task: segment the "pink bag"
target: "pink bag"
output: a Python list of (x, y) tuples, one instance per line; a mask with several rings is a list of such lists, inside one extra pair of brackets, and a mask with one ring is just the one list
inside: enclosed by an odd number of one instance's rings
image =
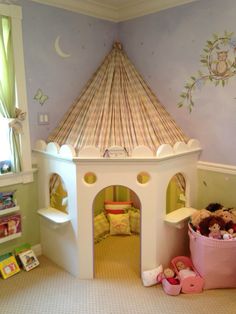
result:
[(190, 249), (192, 262), (195, 268), (204, 280), (204, 289), (225, 288), (236, 288), (236, 240), (221, 240), (209, 238), (204, 236), (192, 230), (193, 229), (189, 226)]

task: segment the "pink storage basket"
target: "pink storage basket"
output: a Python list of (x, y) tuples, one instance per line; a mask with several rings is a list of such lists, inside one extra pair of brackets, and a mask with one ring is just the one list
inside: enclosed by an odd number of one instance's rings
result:
[(166, 294), (176, 296), (174, 295), (179, 295), (181, 290), (181, 286), (180, 284), (174, 285), (169, 283), (167, 279), (164, 278), (162, 281), (162, 286)]
[[(179, 256), (172, 259), (171, 263), (173, 266), (176, 273), (177, 274), (180, 281), (181, 287), (181, 291), (184, 293), (198, 293), (202, 292), (203, 289), (204, 281), (194, 267), (192, 262), (190, 258), (186, 256)], [(195, 276), (187, 276), (185, 277), (181, 275), (176, 266), (176, 262), (180, 261), (184, 263), (191, 270), (195, 272)]]
[(204, 236), (192, 230), (193, 229), (189, 226), (190, 249), (191, 255), (192, 260), (195, 268), (204, 280), (204, 289), (225, 288), (236, 288), (236, 240), (221, 240), (209, 238)]

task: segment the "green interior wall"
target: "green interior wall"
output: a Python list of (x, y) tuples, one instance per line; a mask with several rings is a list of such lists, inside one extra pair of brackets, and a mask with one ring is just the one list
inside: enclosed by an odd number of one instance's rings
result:
[(61, 178), (59, 175), (57, 175), (58, 179), (58, 185), (55, 191), (50, 192), (50, 206), (63, 212), (68, 213), (67, 203), (65, 206), (63, 203), (63, 199), (68, 197), (68, 192), (66, 191)]
[(32, 245), (32, 246), (40, 243), (39, 221), (39, 217), (37, 213), (38, 205), (38, 195), (37, 180), (37, 176), (35, 173), (34, 178), (34, 182), (25, 184), (20, 184), (3, 187), (0, 188), (0, 192), (5, 191), (9, 191), (16, 190), (15, 197), (17, 201), (17, 205), (20, 206), (20, 211), (16, 213), (21, 213), (22, 223), (22, 236), (18, 238), (5, 242), (0, 244), (0, 254), (12, 251), (16, 247), (26, 242)]
[(130, 194), (130, 190), (124, 186), (110, 186), (99, 192), (95, 199), (93, 205), (94, 210), (94, 214), (95, 216), (102, 212), (104, 208), (104, 201), (110, 200), (111, 201), (115, 201), (113, 200), (120, 201), (129, 201), (131, 197)]
[[(99, 214), (104, 208), (104, 202), (105, 200), (118, 201), (126, 201), (131, 199), (131, 194), (129, 189), (124, 186), (110, 186), (100, 192), (95, 199), (93, 204), (94, 208), (94, 214), (95, 216)], [(185, 206), (185, 202), (181, 200), (180, 195), (183, 194), (182, 190), (181, 190), (176, 182), (177, 181), (173, 178), (170, 182), (167, 189), (166, 198), (166, 213), (169, 213), (175, 210), (184, 206)]]
[(219, 203), (226, 207), (236, 207), (236, 174), (228, 174), (198, 169), (198, 195), (197, 206), (199, 209), (204, 208), (210, 203)]
[(177, 181), (173, 178), (170, 182), (167, 189), (166, 198), (166, 212), (167, 214), (175, 210), (185, 206), (185, 202), (181, 200), (181, 194), (183, 194), (183, 191), (181, 190), (176, 182)]

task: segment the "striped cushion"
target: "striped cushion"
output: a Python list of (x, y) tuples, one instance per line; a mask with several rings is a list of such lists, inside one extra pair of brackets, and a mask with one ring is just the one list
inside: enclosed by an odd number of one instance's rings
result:
[(109, 234), (110, 228), (109, 223), (104, 213), (102, 213), (98, 215), (94, 218), (94, 242), (96, 243), (103, 239), (105, 237)]
[(134, 212), (134, 210), (130, 210), (128, 211), (129, 215), (130, 223), (130, 229), (132, 233), (136, 233), (139, 234), (140, 232), (140, 210), (136, 209)]

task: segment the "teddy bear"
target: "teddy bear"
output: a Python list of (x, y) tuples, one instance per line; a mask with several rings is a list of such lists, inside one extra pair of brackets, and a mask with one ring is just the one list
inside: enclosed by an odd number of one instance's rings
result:
[(221, 239), (225, 229), (225, 222), (223, 218), (218, 216), (213, 215), (208, 217), (207, 217), (202, 220), (199, 225), (200, 231), (201, 234), (208, 237), (216, 239)]
[(198, 232), (200, 231), (199, 229), (199, 225), (202, 220), (207, 217), (209, 217), (211, 216), (211, 212), (206, 209), (202, 209), (200, 210), (196, 210), (198, 211), (194, 212), (190, 218), (190, 223), (193, 229), (193, 230)]
[[(223, 219), (225, 223), (225, 230), (224, 234), (229, 233), (233, 238), (236, 237), (236, 217), (231, 211), (227, 210), (220, 209), (221, 210), (217, 210), (215, 213), (216, 216), (223, 218)], [(227, 239), (227, 237), (224, 238)]]

